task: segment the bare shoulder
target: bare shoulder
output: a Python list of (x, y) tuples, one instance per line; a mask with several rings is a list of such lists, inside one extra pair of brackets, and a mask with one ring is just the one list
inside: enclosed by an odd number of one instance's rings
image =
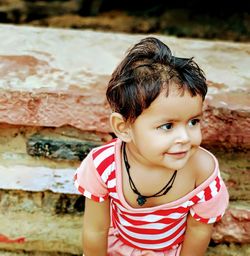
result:
[(199, 148), (193, 156), (191, 161), (192, 167), (193, 171), (194, 170), (196, 178), (196, 186), (200, 185), (202, 183), (212, 175), (215, 169), (216, 164), (214, 159), (213, 156), (206, 151), (201, 148)]

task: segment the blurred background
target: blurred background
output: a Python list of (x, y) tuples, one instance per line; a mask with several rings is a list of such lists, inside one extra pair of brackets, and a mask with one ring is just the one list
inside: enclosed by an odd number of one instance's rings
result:
[(42, 1), (38, 0), (34, 1), (28, 0), (0, 0), (0, 23), (28, 24), (34, 26), (43, 26), (80, 29), (92, 29), (104, 31), (114, 31), (132, 33), (156, 33), (181, 37), (213, 39), (247, 42), (250, 40), (250, 1), (241, 0), (235, 1), (228, 1), (224, 0), (216, 1), (202, 1), (198, 0), (184, 1), (139, 0), (122, 0), (118, 1), (112, 0), (52, 0)]

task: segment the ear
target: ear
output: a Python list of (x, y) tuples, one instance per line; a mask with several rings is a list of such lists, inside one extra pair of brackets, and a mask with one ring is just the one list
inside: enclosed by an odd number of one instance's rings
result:
[(113, 131), (118, 138), (125, 142), (130, 142), (131, 139), (130, 134), (130, 126), (129, 122), (126, 122), (121, 114), (117, 113), (118, 112), (113, 112), (110, 116), (110, 124)]

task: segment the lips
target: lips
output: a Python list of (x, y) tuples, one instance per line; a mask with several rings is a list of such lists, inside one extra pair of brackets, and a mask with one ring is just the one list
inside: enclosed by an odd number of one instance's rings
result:
[(182, 151), (178, 152), (174, 152), (166, 153), (167, 155), (177, 158), (183, 158), (187, 155), (188, 151)]
[(183, 151), (179, 152), (168, 153), (166, 154), (172, 155), (176, 155), (185, 154), (189, 151)]

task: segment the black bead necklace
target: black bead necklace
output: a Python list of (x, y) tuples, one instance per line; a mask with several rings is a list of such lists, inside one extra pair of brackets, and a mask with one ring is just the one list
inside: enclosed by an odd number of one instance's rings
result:
[(123, 143), (123, 156), (126, 169), (129, 179), (129, 184), (133, 192), (138, 195), (137, 202), (140, 206), (144, 205), (147, 200), (147, 198), (155, 197), (159, 197), (167, 194), (168, 192), (172, 187), (175, 180), (177, 174), (177, 170), (175, 170), (172, 176), (166, 185), (158, 192), (154, 194), (149, 196), (145, 196), (140, 193), (136, 187), (131, 177), (130, 172), (130, 166), (128, 162), (125, 146), (125, 143)]

